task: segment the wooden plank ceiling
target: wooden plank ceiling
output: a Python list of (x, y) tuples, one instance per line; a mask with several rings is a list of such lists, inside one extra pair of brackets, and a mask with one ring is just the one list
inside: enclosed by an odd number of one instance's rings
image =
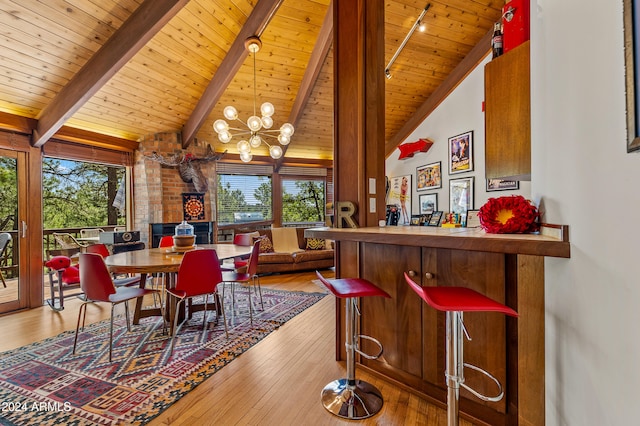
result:
[[(258, 34), (263, 46), (256, 56), (257, 80), (255, 87), (258, 105), (267, 100), (275, 106), (274, 128), (290, 120), (297, 128), (285, 153), (287, 159), (332, 160), (333, 65), (330, 0), (0, 0), (0, 114), (0, 127), (10, 128), (8, 114), (29, 118), (36, 128), (32, 138), (36, 144), (46, 143), (51, 134), (65, 134), (77, 129), (108, 135), (114, 149), (130, 149), (144, 135), (166, 131), (182, 131), (187, 145), (195, 138), (211, 144), (216, 150), (228, 149), (232, 157), (236, 152), (235, 143), (221, 145), (211, 127), (226, 105), (234, 105), (245, 120), (254, 111), (253, 59), (241, 46), (248, 35)], [(489, 50), (489, 36), (494, 22), (499, 19), (502, 0), (433, 0), (424, 20), (428, 30), (414, 33), (390, 69), (393, 78), (386, 80), (386, 151), (389, 155)], [(385, 5), (385, 55), (389, 61), (426, 5), (425, 0), (386, 0)]]

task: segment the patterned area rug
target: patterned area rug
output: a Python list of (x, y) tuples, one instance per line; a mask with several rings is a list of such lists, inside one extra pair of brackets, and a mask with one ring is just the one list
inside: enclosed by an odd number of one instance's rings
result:
[(70, 331), (34, 344), (0, 354), (0, 425), (90, 425), (145, 424), (209, 377), (287, 321), (322, 299), (326, 294), (278, 291), (263, 289), (264, 310), (254, 311), (253, 326), (245, 310), (247, 297), (236, 291), (236, 315), (230, 316), (231, 302), (224, 301), (229, 325), (229, 340), (225, 336), (222, 318), (217, 323), (215, 312), (208, 313), (208, 329), (203, 339), (202, 312), (198, 312), (179, 330), (173, 355), (169, 357), (170, 335), (163, 335), (161, 318), (144, 318), (127, 333), (124, 316), (115, 317), (113, 362), (109, 363), (108, 320), (87, 326), (80, 334), (76, 355), (71, 355), (75, 331)]

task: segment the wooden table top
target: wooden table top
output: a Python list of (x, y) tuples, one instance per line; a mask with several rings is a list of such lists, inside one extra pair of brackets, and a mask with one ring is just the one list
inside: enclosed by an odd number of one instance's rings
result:
[[(148, 249), (117, 253), (109, 256), (104, 259), (111, 272), (124, 273), (150, 273), (177, 272), (183, 257), (183, 253), (176, 253), (166, 248), (154, 248)], [(203, 244), (198, 246), (194, 249), (215, 249), (220, 260), (251, 254), (252, 246), (240, 246), (232, 244)]]

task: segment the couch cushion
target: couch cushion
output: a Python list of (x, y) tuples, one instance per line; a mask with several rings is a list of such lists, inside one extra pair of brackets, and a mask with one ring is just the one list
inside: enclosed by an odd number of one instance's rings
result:
[(262, 253), (272, 253), (274, 252), (274, 248), (271, 241), (268, 236), (265, 236), (261, 238), (260, 243), (260, 247), (259, 252)]
[(296, 228), (279, 228), (275, 227), (271, 229), (274, 251), (277, 252), (292, 253), (301, 250), (298, 241), (297, 231)]
[(324, 250), (311, 250), (298, 252), (293, 255), (294, 261), (296, 263), (328, 259), (333, 259), (334, 251), (332, 250), (322, 249)]
[(290, 253), (283, 253), (274, 252), (270, 253), (261, 253), (259, 256), (259, 263), (294, 263), (294, 256)]
[(321, 238), (308, 238), (306, 241), (306, 250), (321, 250), (326, 249), (326, 243), (325, 239)]

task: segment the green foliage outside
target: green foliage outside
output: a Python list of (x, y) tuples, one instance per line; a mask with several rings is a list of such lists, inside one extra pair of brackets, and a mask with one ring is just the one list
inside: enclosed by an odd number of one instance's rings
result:
[[(234, 223), (234, 213), (244, 212), (249, 213), (260, 212), (265, 220), (270, 220), (272, 216), (272, 186), (270, 178), (262, 176), (255, 178), (267, 180), (252, 188), (245, 187), (233, 187), (230, 182), (234, 179), (218, 175), (218, 192), (217, 196), (218, 220), (220, 224), (229, 223)], [(283, 194), (283, 222), (324, 222), (325, 198), (323, 181), (299, 180), (294, 183), (295, 190), (289, 192), (285, 190)], [(248, 198), (257, 200), (255, 204), (247, 203)]]
[(324, 186), (322, 181), (301, 180), (295, 182), (296, 189), (298, 190), (296, 194), (292, 194), (284, 191), (283, 196), (283, 222), (324, 222), (325, 201)]
[(17, 179), (16, 160), (12, 158), (0, 157), (0, 231), (18, 230), (17, 221)]
[(124, 225), (126, 219), (121, 211), (111, 205), (125, 171), (124, 167), (114, 167), (91, 163), (72, 161), (64, 161), (50, 158), (46, 158), (43, 162), (43, 213), (44, 229), (72, 228), (111, 225)]

